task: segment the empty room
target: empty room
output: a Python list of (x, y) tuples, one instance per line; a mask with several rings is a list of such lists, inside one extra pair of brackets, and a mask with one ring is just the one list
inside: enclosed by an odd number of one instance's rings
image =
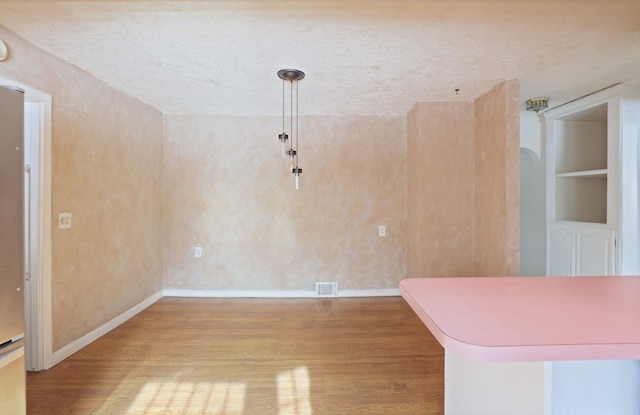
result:
[[(495, 337), (469, 354), (481, 349), (491, 373), (499, 366), (514, 389), (477, 392), (468, 360), (454, 360), (466, 341), (444, 325), (452, 318), (488, 335), (498, 328), (555, 326), (555, 334), (569, 335), (561, 320), (530, 324), (525, 309), (540, 282), (544, 298), (533, 314), (561, 312), (586, 289), (594, 305), (593, 292), (627, 296), (609, 300), (619, 305), (640, 303), (637, 289), (602, 286), (602, 277), (634, 285), (639, 271), (640, 233), (638, 199), (640, 152), (640, 3), (631, 0), (595, 1), (301, 0), (166, 0), (0, 1), (0, 253), (1, 266), (0, 415), (87, 414), (327, 415), (332, 414), (562, 415), (631, 414), (640, 410), (634, 391), (640, 388), (640, 334), (636, 329), (589, 342), (601, 332), (590, 326), (575, 341), (595, 352), (585, 352), (570, 338), (564, 350), (550, 349), (548, 344), (504, 345), (502, 356), (488, 355)], [(603, 326), (623, 329), (624, 319), (591, 309)], [(501, 320), (482, 326), (485, 312), (493, 311), (527, 323)], [(503, 280), (536, 285), (504, 291)], [(587, 314), (566, 317), (577, 327)], [(565, 289), (572, 300), (559, 300)]]

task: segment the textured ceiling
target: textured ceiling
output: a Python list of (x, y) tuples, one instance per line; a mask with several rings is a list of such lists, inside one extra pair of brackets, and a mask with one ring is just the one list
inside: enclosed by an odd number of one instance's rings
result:
[(287, 66), (303, 70), (307, 76), (300, 84), (300, 112), (306, 114), (404, 114), (419, 100), (473, 100), (504, 79), (520, 79), (522, 100), (539, 95), (549, 96), (551, 107), (621, 81), (640, 82), (640, 0), (541, 0), (483, 0), (325, 1), (319, 0), (273, 1), (268, 0), (122, 1), (90, 0), (50, 1), (0, 0), (0, 24), (46, 51), (81, 68), (113, 86), (167, 113), (272, 114), (280, 112), (282, 85), (275, 72)]

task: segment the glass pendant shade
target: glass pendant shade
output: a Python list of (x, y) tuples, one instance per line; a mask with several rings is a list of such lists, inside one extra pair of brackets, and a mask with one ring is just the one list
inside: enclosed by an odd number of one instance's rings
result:
[(286, 156), (289, 147), (290, 147), (288, 143), (288, 134), (287, 134), (284, 132), (280, 134), (279, 135), (278, 137), (284, 148), (284, 152)]
[(287, 157), (287, 165), (289, 169), (291, 171), (296, 167), (297, 161), (296, 154), (298, 153), (293, 148), (289, 148), (286, 153)]
[(303, 182), (302, 179), (302, 168), (296, 167), (291, 170), (294, 175), (295, 190), (300, 190), (302, 187)]

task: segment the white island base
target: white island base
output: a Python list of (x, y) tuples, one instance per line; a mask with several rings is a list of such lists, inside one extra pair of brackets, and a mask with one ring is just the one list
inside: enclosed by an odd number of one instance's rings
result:
[(482, 362), (468, 359), (445, 350), (445, 415), (640, 415), (640, 360), (560, 361), (550, 362)]
[(544, 415), (544, 375), (545, 368), (543, 362), (481, 362), (468, 359), (445, 350), (445, 415)]

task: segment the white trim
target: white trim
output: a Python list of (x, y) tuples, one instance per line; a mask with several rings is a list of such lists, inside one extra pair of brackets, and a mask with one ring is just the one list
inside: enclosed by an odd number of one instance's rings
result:
[(338, 297), (372, 297), (395, 296), (400, 296), (400, 288), (391, 288), (389, 289), (370, 289), (340, 290), (338, 293)]
[(166, 297), (178, 297), (223, 298), (298, 298), (315, 297), (315, 291), (311, 290), (209, 290), (187, 289), (164, 289), (162, 294)]
[[(325, 297), (318, 297), (315, 290), (209, 290), (187, 289), (163, 289), (163, 296), (168, 297), (189, 297), (212, 298), (327, 298)], [(344, 297), (368, 297), (391, 296), (399, 296), (400, 292), (399, 288), (395, 289), (374, 289), (352, 290), (339, 290), (337, 298)]]
[(163, 297), (162, 291), (159, 291), (103, 325), (65, 346), (59, 350), (53, 353), (53, 364), (55, 365), (78, 351), (133, 317)]
[(53, 366), (52, 319), (52, 251), (51, 218), (52, 197), (51, 193), (52, 171), (51, 155), (52, 151), (52, 97), (47, 94), (23, 85), (26, 101), (40, 103), (40, 131), (38, 155), (39, 168), (37, 181), (38, 185), (38, 197), (37, 250), (39, 254), (36, 262), (37, 284), (37, 296), (31, 310), (36, 312), (37, 328), (36, 342), (38, 361), (31, 362), (36, 370), (47, 369)]

